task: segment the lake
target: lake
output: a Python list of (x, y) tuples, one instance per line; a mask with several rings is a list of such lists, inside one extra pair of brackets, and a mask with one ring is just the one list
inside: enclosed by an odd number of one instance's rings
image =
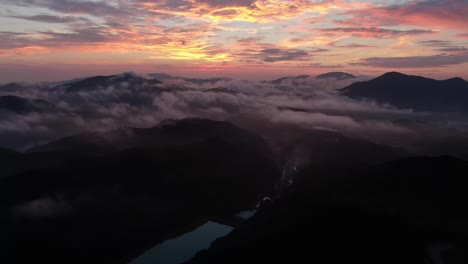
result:
[(179, 264), (188, 260), (195, 255), (198, 251), (209, 248), (212, 243), (218, 238), (225, 236), (231, 232), (234, 228), (224, 225), (223, 225), (209, 221), (195, 230), (173, 239), (168, 240), (154, 247), (130, 262), (130, 264)]

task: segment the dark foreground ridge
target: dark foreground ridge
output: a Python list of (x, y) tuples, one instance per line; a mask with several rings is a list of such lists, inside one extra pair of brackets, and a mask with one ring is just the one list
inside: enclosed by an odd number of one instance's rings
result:
[[(336, 132), (308, 129), (280, 124), (264, 124), (253, 133), (228, 122), (199, 119), (167, 120), (148, 128), (127, 127), (106, 132), (85, 133), (64, 138), (22, 153), (0, 149), (0, 162), (3, 166), (0, 185), (0, 257), (5, 263), (127, 263), (148, 249), (166, 240), (180, 236), (209, 221), (237, 227), (235, 231), (214, 243), (211, 248), (196, 255), (189, 263), (302, 263), (306, 260), (312, 263), (432, 263), (435, 255), (445, 259), (445, 264), (465, 263), (468, 246), (468, 213), (463, 209), (468, 201), (467, 186), (468, 162), (447, 156), (410, 158), (404, 150), (349, 137)], [(264, 199), (255, 217), (245, 221), (235, 216), (240, 212), (251, 209)]]
[(222, 263), (405, 263), (468, 263), (468, 214), (462, 209), (468, 200), (468, 196), (465, 189), (468, 184), (468, 162), (448, 157), (406, 159), (355, 171), (336, 170), (328, 170), (328, 176), (334, 175), (342, 180), (331, 182), (318, 182), (306, 169), (298, 182), (280, 199), (259, 211), (247, 224), (223, 238), (216, 241), (209, 250), (201, 252), (187, 263), (193, 264)]
[[(30, 159), (48, 157), (55, 161), (42, 168), (38, 168), (0, 179), (0, 244), (2, 248), (0, 259), (6, 263), (28, 263), (38, 261), (46, 263), (126, 263), (148, 248), (185, 232), (213, 218), (227, 219), (241, 210), (254, 206), (261, 197), (272, 192), (278, 177), (276, 165), (268, 154), (268, 148), (260, 137), (238, 128), (230, 123), (195, 119), (168, 121), (149, 129), (128, 129), (131, 133), (124, 134), (120, 131), (98, 134), (88, 134), (64, 139), (35, 150), (31, 153), (18, 155), (18, 159)], [(5, 158), (14, 159), (15, 153), (4, 151)]]

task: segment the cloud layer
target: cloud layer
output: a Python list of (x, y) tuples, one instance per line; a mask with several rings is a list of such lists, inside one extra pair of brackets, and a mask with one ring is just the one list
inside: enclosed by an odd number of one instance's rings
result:
[[(424, 113), (415, 113), (409, 109), (397, 109), (391, 106), (353, 100), (339, 95), (336, 91), (356, 81), (368, 80), (368, 77), (338, 80), (331, 78), (321, 79), (307, 76), (289, 77), (271, 81), (250, 81), (223, 79), (194, 79), (175, 77), (169, 77), (162, 83), (133, 74), (128, 73), (115, 76), (99, 77), (60, 83), (49, 83), (27, 86), (13, 86), (0, 88), (0, 147), (11, 147), (22, 149), (37, 145), (69, 135), (87, 131), (104, 131), (126, 126), (139, 127), (150, 127), (165, 119), (176, 119), (190, 117), (197, 117), (231, 121), (243, 123), (248, 120), (255, 119), (267, 122), (289, 124), (310, 129), (323, 129), (337, 131), (356, 137), (380, 139), (384, 138), (402, 141), (402, 137), (413, 137), (415, 133), (412, 128), (400, 124), (395, 120), (428, 120), (440, 122), (437, 117)], [(11, 108), (5, 98), (8, 95), (22, 98), (21, 108)], [(268, 52), (277, 55), (277, 50)]]

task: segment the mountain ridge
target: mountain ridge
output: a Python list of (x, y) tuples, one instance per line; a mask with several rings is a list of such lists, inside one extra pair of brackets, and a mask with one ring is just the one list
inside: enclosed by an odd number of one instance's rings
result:
[(408, 75), (397, 72), (388, 72), (369, 81), (353, 83), (349, 86), (339, 90), (342, 95), (355, 99), (373, 100), (381, 104), (389, 104), (398, 108), (411, 109), (417, 111), (440, 112), (468, 112), (468, 105), (465, 104), (468, 100), (468, 82), (461, 78), (457, 77), (444, 80), (439, 80), (418, 76)]

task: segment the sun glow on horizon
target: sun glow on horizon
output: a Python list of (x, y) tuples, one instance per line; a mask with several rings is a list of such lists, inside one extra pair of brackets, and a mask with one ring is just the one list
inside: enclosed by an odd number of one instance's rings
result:
[[(428, 75), (438, 77), (461, 72), (468, 67), (468, 51), (467, 24), (468, 2), (450, 0), (444, 5), (435, 0), (415, 1), (338, 0), (334, 1), (302, 0), (236, 0), (222, 1), (218, 0), (136, 1), (77, 1), (59, 2), (50, 0), (38, 1), (16, 1), (8, 0), (1, 4), (0, 21), (4, 26), (0, 33), (0, 65), (16, 65), (85, 64), (130, 64), (132, 68), (143, 69), (150, 65), (167, 64), (190, 69), (192, 65), (210, 65), (217, 64), (230, 70), (225, 75), (239, 75), (233, 70), (241, 68), (252, 68), (262, 72), (276, 68), (299, 74), (343, 69), (370, 74), (401, 68), (414, 72), (426, 71)], [(7, 81), (10, 76), (1, 74), (0, 81)]]

